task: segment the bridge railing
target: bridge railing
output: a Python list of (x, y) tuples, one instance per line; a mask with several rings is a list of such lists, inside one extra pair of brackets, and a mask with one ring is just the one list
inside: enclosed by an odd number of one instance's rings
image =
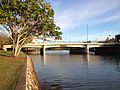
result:
[[(48, 44), (52, 44), (50, 43), (55, 44), (53, 43), (57, 44), (56, 43), (60, 44), (64, 43), (62, 44), (67, 43), (87, 43), (87, 42), (81, 41), (47, 41), (45, 42), (34, 42), (31, 44), (43, 44), (41, 43)], [(88, 42), (89, 43), (98, 43), (95, 41), (91, 41), (93, 42)]]

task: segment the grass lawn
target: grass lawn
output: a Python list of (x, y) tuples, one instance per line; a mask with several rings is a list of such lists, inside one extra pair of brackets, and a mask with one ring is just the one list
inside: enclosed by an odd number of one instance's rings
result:
[(11, 57), (12, 53), (13, 52), (7, 51), (8, 52), (2, 51), (0, 51), (0, 90), (15, 90), (18, 79), (22, 68), (24, 64), (25, 59), (25, 55), (23, 54), (21, 54), (21, 57), (17, 58)]

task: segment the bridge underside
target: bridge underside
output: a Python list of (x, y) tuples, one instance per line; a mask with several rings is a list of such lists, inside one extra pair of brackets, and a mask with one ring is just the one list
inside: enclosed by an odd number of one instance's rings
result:
[[(86, 50), (86, 48), (74, 47), (61, 47), (57, 48), (59, 47), (55, 48), (57, 47), (51, 47), (53, 48), (49, 48), (45, 49), (45, 51), (50, 50), (69, 50), (69, 54), (71, 55), (72, 54), (83, 54), (87, 53)], [(40, 50), (41, 55), (45, 54), (44, 53), (44, 51), (42, 47)]]
[(60, 47), (58, 48), (54, 47), (56, 48), (53, 47), (51, 48), (40, 48), (40, 54), (43, 55), (44, 55), (47, 50), (69, 50), (69, 53), (70, 55), (75, 54), (84, 54), (91, 53), (91, 52), (95, 54), (120, 54), (120, 47), (96, 47), (87, 49), (90, 50), (88, 51), (87, 52), (86, 48), (74, 47)]
[[(47, 50), (69, 50), (69, 53), (71, 56), (72, 54), (86, 54), (89, 53), (89, 51), (93, 52), (94, 49), (93, 50), (90, 50), (83, 47), (52, 47), (52, 48), (44, 48), (44, 47), (43, 48), (40, 48), (40, 53), (41, 55), (44, 55)], [(88, 50), (89, 50), (89, 51)]]

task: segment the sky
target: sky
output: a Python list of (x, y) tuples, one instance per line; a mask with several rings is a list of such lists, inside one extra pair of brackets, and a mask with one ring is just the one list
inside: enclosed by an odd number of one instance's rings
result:
[(96, 41), (105, 40), (109, 35), (112, 37), (116, 36), (115, 35), (120, 33), (120, 0), (46, 0), (44, 1), (50, 3), (53, 9), (54, 9), (55, 15), (55, 23), (59, 26), (61, 27), (61, 31), (63, 32), (62, 39), (63, 37), (63, 41), (87, 41), (87, 24), (88, 26), (88, 40), (91, 41)]

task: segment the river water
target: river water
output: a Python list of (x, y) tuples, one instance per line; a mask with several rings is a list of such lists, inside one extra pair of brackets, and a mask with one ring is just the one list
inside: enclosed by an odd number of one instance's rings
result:
[(120, 56), (110, 56), (92, 55), (69, 55), (69, 52), (67, 51), (61, 51), (63, 52), (55, 51), (48, 51), (46, 56), (34, 55), (30, 55), (33, 61), (36, 73), (37, 73), (38, 81), (39, 79), (42, 89), (43, 90), (120, 90)]

